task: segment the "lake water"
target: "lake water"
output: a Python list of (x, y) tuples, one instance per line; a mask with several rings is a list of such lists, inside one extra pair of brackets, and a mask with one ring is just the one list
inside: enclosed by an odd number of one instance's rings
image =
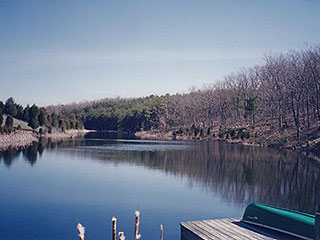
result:
[(78, 219), (86, 228), (86, 240), (111, 239), (111, 217), (116, 216), (118, 220), (118, 230), (125, 232), (127, 239), (133, 239), (134, 221), (134, 210), (140, 210), (141, 216), (140, 231), (143, 239), (150, 240), (160, 239), (160, 224), (164, 224), (164, 238), (168, 240), (180, 239), (180, 221), (188, 221), (242, 216), (247, 203), (260, 202), (311, 213), (320, 209), (320, 164), (310, 160), (300, 154), (267, 148), (249, 147), (226, 144), (222, 142), (139, 141), (141, 140), (102, 139), (92, 138), (38, 143), (20, 150), (10, 149), (0, 154), (0, 239), (77, 239), (76, 224)]

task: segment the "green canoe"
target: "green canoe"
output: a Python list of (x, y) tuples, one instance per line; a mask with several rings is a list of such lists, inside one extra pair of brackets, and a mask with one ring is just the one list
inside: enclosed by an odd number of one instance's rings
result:
[(243, 222), (259, 226), (294, 236), (303, 239), (313, 239), (314, 233), (315, 215), (308, 214), (267, 205), (255, 203), (251, 203), (246, 209), (242, 220)]

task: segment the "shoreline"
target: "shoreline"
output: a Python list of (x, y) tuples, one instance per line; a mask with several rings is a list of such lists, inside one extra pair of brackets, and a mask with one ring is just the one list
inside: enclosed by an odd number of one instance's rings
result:
[(170, 132), (165, 132), (167, 133), (155, 131), (139, 131), (134, 134), (137, 138), (145, 140), (165, 140), (188, 141), (221, 141), (230, 144), (236, 144), (245, 146), (262, 147), (268, 147), (281, 150), (289, 150), (308, 155), (315, 161), (320, 162), (320, 138), (312, 141), (308, 141), (304, 143), (297, 147), (292, 144), (288, 144), (287, 146), (278, 144), (274, 144), (273, 142), (261, 144), (253, 139), (234, 139), (228, 138), (230, 139), (209, 136), (199, 137), (201, 136), (194, 137), (196, 136), (179, 135), (175, 135)]
[(59, 131), (50, 134), (48, 133), (44, 134), (40, 134), (36, 132), (28, 130), (14, 130), (12, 133), (8, 134), (0, 134), (0, 152), (5, 150), (9, 148), (16, 148), (29, 146), (34, 142), (39, 142), (42, 138), (54, 140), (59, 140), (79, 137), (84, 135), (90, 132), (92, 132), (92, 130), (88, 130), (84, 129), (78, 130), (73, 129), (71, 130), (66, 130), (65, 132)]
[[(135, 138), (136, 137), (143, 140), (166, 140), (170, 141), (174, 140), (181, 141), (220, 141), (225, 142), (229, 144), (236, 144), (245, 146), (262, 147), (268, 147), (276, 149), (289, 150), (309, 155), (310, 157), (318, 162), (320, 162), (319, 150), (320, 146), (320, 138), (315, 140), (311, 143), (307, 142), (303, 144), (298, 147), (289, 144), (286, 146), (270, 143), (260, 143), (254, 139), (230, 139), (208, 136), (198, 137), (186, 135), (175, 135), (171, 132), (149, 131), (139, 131), (134, 134)], [(59, 140), (70, 139), (83, 136), (88, 133), (97, 131), (84, 129), (80, 130), (72, 129), (64, 132), (60, 131), (56, 131), (50, 134), (49, 133), (41, 134), (40, 133), (28, 130), (15, 130), (10, 134), (0, 134), (0, 152), (5, 150), (9, 148), (14, 148), (25, 147), (30, 145), (34, 142), (38, 142), (42, 139)]]

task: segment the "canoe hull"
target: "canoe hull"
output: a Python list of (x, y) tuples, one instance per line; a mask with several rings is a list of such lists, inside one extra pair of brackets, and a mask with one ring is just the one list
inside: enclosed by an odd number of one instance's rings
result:
[(297, 237), (304, 239), (313, 239), (314, 234), (315, 216), (313, 215), (290, 210), (280, 208), (257, 203), (253, 203), (248, 206), (245, 211), (242, 221), (247, 223), (266, 228), (284, 233), (292, 236)]

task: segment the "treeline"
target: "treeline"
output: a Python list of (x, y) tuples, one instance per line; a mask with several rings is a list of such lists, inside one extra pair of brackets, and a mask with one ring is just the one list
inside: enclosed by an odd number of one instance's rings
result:
[[(117, 131), (133, 133), (142, 129), (145, 130), (160, 129), (165, 120), (164, 118), (165, 108), (169, 95), (163, 96), (158, 96), (152, 95), (148, 97), (132, 99), (112, 99), (105, 102), (97, 102), (82, 108), (75, 104), (73, 107), (68, 106), (69, 111), (65, 109), (60, 110), (62, 114), (73, 113), (84, 123), (86, 129), (91, 129), (103, 131)], [(55, 111), (54, 107), (50, 106), (49, 110)], [(61, 109), (60, 105), (57, 109)]]
[[(45, 111), (47, 110), (43, 107), (39, 107), (34, 104), (30, 107), (28, 104), (25, 108), (21, 105), (14, 102), (16, 101), (11, 97), (9, 97), (4, 104), (1, 100), (0, 103), (0, 133), (10, 133), (13, 129), (14, 118), (27, 122), (28, 126), (34, 130), (40, 127), (39, 131), (42, 132), (46, 130), (50, 133), (53, 128), (58, 128), (62, 130), (62, 131), (70, 129), (80, 129), (84, 128), (83, 124), (80, 120), (76, 118), (75, 114), (59, 114), (55, 113), (49, 114)], [(7, 115), (5, 122), (4, 127), (1, 127), (4, 119), (3, 114)], [(20, 125), (18, 128), (22, 128)]]
[(269, 133), (291, 129), (295, 129), (296, 140), (300, 141), (303, 133), (307, 133), (311, 128), (320, 127), (320, 47), (318, 46), (296, 51), (291, 51), (286, 54), (271, 54), (264, 56), (264, 64), (245, 69), (235, 74), (231, 74), (225, 77), (223, 81), (206, 87), (202, 90), (194, 91), (188, 94), (172, 96), (168, 102), (167, 113), (170, 119), (168, 122), (169, 127), (188, 126), (192, 125), (198, 128), (207, 129), (213, 126), (219, 126), (224, 129), (230, 126), (248, 126), (255, 129), (257, 124), (267, 126)]
[[(293, 131), (294, 140), (299, 142), (309, 137), (309, 133), (320, 127), (320, 47), (316, 46), (299, 50), (295, 50), (285, 54), (269, 54), (264, 56), (264, 64), (245, 69), (227, 76), (221, 81), (198, 90), (194, 90), (186, 94), (156, 96), (152, 95), (144, 98), (130, 99), (108, 99), (104, 101), (88, 103), (84, 106), (75, 104), (56, 107), (60, 112), (73, 113), (80, 119), (88, 129), (134, 132), (141, 130), (173, 131), (174, 134), (185, 134), (197, 136), (213, 135), (213, 129), (220, 128), (219, 132), (214, 133), (222, 137), (240, 136), (244, 138), (250, 138), (249, 130), (255, 134), (270, 134), (277, 132)], [(55, 111), (55, 107), (51, 107), (50, 111)], [(260, 132), (254, 132), (258, 127)]]

